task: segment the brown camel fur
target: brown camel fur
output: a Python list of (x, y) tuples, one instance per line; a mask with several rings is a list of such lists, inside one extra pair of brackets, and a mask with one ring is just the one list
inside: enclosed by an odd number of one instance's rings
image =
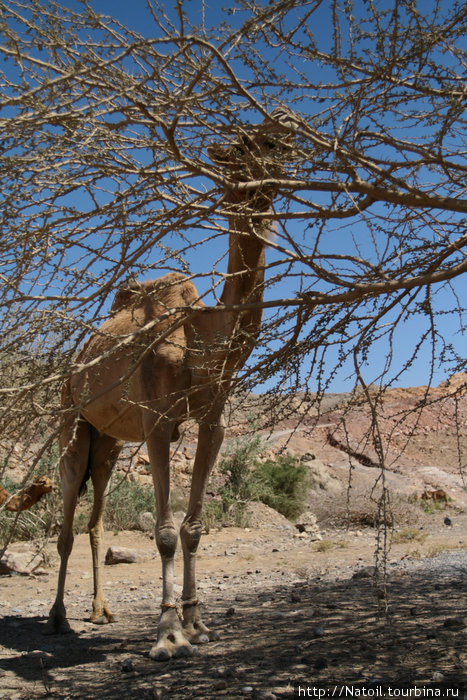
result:
[(50, 492), (53, 488), (53, 483), (47, 476), (42, 476), (36, 478), (31, 485), (23, 489), (13, 496), (7, 492), (5, 488), (0, 485), (0, 507), (6, 502), (5, 509), (12, 512), (23, 511), (29, 509), (45, 494)]
[[(290, 150), (291, 130), (283, 110), (227, 147), (216, 145), (207, 149), (211, 161), (226, 174), (223, 199), (229, 222), (229, 250), (228, 269), (218, 307), (204, 311), (194, 284), (180, 273), (171, 273), (155, 281), (131, 284), (117, 292), (109, 319), (88, 341), (77, 360), (87, 367), (72, 376), (64, 389), (64, 403), (80, 411), (78, 423), (71, 417), (61, 436), (61, 470), (64, 506), (64, 520), (58, 544), (61, 561), (56, 600), (50, 612), (47, 632), (69, 631), (63, 599), (67, 561), (73, 544), (72, 520), (81, 485), (89, 472), (94, 488), (94, 504), (89, 525), (94, 577), (93, 622), (114, 621), (103, 592), (100, 574), (103, 509), (109, 477), (124, 441), (147, 442), (157, 504), (156, 541), (162, 562), (163, 584), (161, 612), (157, 638), (149, 656), (157, 660), (193, 654), (193, 644), (218, 638), (202, 623), (196, 590), (195, 561), (202, 530), (202, 508), (207, 482), (224, 437), (223, 411), (234, 374), (244, 365), (256, 342), (261, 323), (266, 242), (269, 227), (266, 218), (276, 193), (273, 180), (284, 176), (284, 158)], [(180, 530), (184, 561), (181, 620), (178, 615), (174, 591), (174, 556), (178, 540), (170, 505), (170, 442), (179, 437), (178, 426), (189, 417), (200, 425), (188, 509)], [(255, 183), (240, 189), (239, 183)]]

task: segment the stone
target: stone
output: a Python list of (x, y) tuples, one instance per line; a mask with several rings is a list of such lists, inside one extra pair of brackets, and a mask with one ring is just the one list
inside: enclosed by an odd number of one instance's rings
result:
[(225, 690), (228, 686), (227, 682), (225, 680), (221, 679), (214, 683), (212, 687), (214, 691), (216, 691)]
[(138, 559), (137, 551), (134, 549), (112, 546), (107, 549), (105, 560), (105, 565), (114, 565), (124, 563), (135, 563)]
[(35, 554), (31, 551), (21, 552), (14, 552), (10, 550), (6, 550), (0, 560), (0, 575), (15, 573), (26, 575), (32, 574), (35, 570), (37, 568), (43, 564), (43, 558), (42, 554)]
[(184, 520), (186, 515), (183, 511), (179, 510), (173, 513), (173, 518), (176, 529), (179, 530)]
[(355, 572), (352, 577), (353, 579), (364, 578), (371, 578), (375, 576), (376, 574), (376, 567), (374, 566), (368, 566), (360, 569)]
[(461, 629), (466, 626), (466, 621), (467, 620), (460, 616), (459, 617), (455, 617), (447, 618), (444, 620), (443, 625), (445, 628), (454, 629)]
[(128, 659), (124, 659), (121, 663), (121, 670), (124, 672), (129, 673), (127, 672), (131, 672), (135, 671), (133, 663), (131, 659), (127, 658)]
[(153, 514), (149, 511), (140, 514), (139, 519), (138, 517), (138, 522), (141, 528), (145, 532), (154, 532), (156, 522)]

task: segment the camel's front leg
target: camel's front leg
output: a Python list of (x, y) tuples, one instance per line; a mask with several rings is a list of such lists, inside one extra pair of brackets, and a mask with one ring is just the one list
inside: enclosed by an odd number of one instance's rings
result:
[(198, 442), (192, 478), (192, 483), (187, 513), (180, 530), (184, 559), (184, 582), (182, 595), (183, 617), (183, 627), (186, 638), (193, 643), (202, 643), (218, 639), (218, 633), (208, 629), (202, 620), (197, 596), (195, 568), (197, 551), (202, 531), (202, 508), (208, 479), (216, 459), (224, 437), (224, 424), (221, 416), (217, 421), (200, 424)]
[(169, 450), (170, 440), (173, 430), (173, 425), (168, 423), (164, 426), (154, 426), (149, 423), (146, 438), (155, 488), (157, 513), (156, 530), (156, 542), (161, 558), (162, 565), (163, 591), (161, 609), (161, 614), (156, 641), (148, 655), (155, 660), (164, 661), (172, 657), (193, 655), (193, 648), (184, 636), (180, 619), (178, 615), (174, 592), (174, 558), (177, 541), (177, 533), (174, 523), (170, 503), (170, 489)]

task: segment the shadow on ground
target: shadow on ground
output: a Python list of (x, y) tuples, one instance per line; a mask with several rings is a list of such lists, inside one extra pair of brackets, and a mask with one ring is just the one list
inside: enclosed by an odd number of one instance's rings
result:
[[(221, 640), (200, 648), (193, 658), (156, 663), (147, 656), (157, 625), (157, 615), (121, 611), (118, 624), (101, 627), (85, 625), (82, 632), (58, 637), (44, 637), (41, 632), (46, 620), (35, 618), (5, 617), (0, 624), (0, 643), (3, 648), (0, 664), (0, 697), (29, 698), (188, 698), (293, 697), (293, 684), (356, 683), (377, 679), (389, 682), (428, 682), (441, 677), (447, 682), (465, 682), (464, 670), (466, 642), (464, 613), (465, 595), (465, 567), (449, 567), (441, 575), (429, 569), (416, 572), (395, 572), (387, 581), (388, 612), (371, 577), (357, 577), (343, 581), (291, 584), (247, 593), (231, 591), (221, 598), (212, 593), (206, 599), (206, 620), (222, 634)], [(70, 622), (83, 628), (82, 621), (71, 618)]]

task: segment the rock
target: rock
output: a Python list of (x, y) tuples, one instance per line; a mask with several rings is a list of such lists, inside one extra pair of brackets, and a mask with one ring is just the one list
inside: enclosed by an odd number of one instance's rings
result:
[(138, 466), (145, 465), (149, 465), (150, 463), (149, 456), (143, 452), (139, 452), (136, 457), (136, 465)]
[(228, 617), (231, 617), (235, 615), (235, 608), (233, 607), (229, 607), (226, 611), (225, 615)]
[(323, 669), (327, 667), (328, 666), (328, 662), (326, 658), (322, 656), (318, 656), (315, 660), (313, 665), (315, 670), (318, 671)]
[(352, 577), (353, 579), (358, 578), (371, 578), (375, 576), (376, 572), (376, 567), (374, 566), (367, 566), (355, 572)]
[(253, 692), (253, 687), (251, 686), (244, 686), (243, 688), (242, 686), (241, 692), (244, 694), (249, 694)]
[(134, 667), (133, 663), (131, 659), (127, 658), (122, 661), (120, 666), (122, 671), (128, 673), (128, 672), (132, 672), (135, 670)]
[(219, 667), (216, 671), (217, 676), (220, 678), (224, 678), (228, 677), (232, 675), (232, 672), (230, 668), (224, 667)]
[(320, 637), (324, 635), (324, 628), (318, 625), (313, 628), (313, 636), (316, 637)]
[(323, 490), (333, 494), (342, 489), (341, 483), (335, 476), (330, 473), (324, 463), (320, 459), (316, 458), (308, 461), (303, 460), (303, 462), (307, 467), (311, 490)]
[(443, 681), (444, 679), (444, 674), (438, 671), (435, 671), (432, 676), (432, 682), (437, 683), (439, 683)]
[(138, 556), (136, 550), (128, 548), (111, 546), (107, 550), (105, 558), (105, 565), (114, 565), (122, 563), (136, 563)]
[(5, 575), (5, 574), (16, 573), (24, 575), (29, 575), (34, 572), (37, 568), (43, 564), (43, 558), (42, 554), (35, 554), (29, 551), (25, 552), (14, 552), (10, 550), (6, 550), (0, 561), (0, 574)]
[(225, 690), (228, 686), (226, 680), (220, 679), (214, 683), (212, 687), (214, 691), (216, 691)]
[(44, 650), (36, 649), (25, 653), (23, 656), (26, 658), (36, 658), (43, 659), (52, 658), (53, 654)]
[(146, 511), (148, 512), (141, 513), (138, 519), (138, 522), (141, 528), (145, 532), (154, 532), (156, 522), (153, 515), (150, 511)]
[(466, 625), (466, 621), (463, 617), (459, 616), (460, 617), (456, 617), (446, 618), (443, 623), (443, 626), (450, 629), (461, 629)]
[(176, 529), (179, 530), (183, 522), (185, 517), (185, 513), (183, 511), (179, 510), (180, 511), (176, 511), (173, 513), (173, 517)]

